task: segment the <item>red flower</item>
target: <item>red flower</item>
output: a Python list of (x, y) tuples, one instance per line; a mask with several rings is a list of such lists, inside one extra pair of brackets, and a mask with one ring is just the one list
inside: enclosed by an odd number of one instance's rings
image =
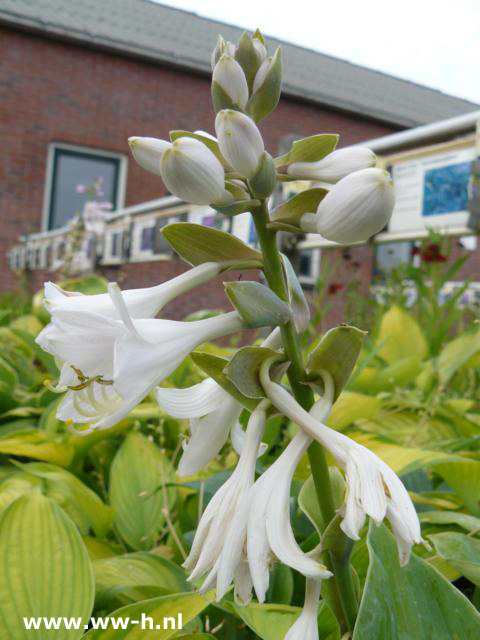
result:
[(331, 283), (328, 288), (328, 294), (333, 295), (334, 295), (344, 287), (345, 286), (341, 283)]

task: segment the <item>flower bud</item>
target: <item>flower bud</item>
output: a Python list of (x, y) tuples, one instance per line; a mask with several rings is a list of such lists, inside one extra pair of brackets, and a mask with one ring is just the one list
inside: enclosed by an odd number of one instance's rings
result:
[(254, 48), (257, 55), (258, 60), (260, 64), (267, 58), (268, 52), (267, 54), (267, 49), (265, 45), (259, 38), (255, 37), (252, 38), (252, 43)]
[(187, 137), (182, 137), (174, 141), (170, 148), (164, 152), (161, 161), (161, 174), (165, 184), (171, 193), (184, 200), (193, 204), (204, 205), (215, 203), (229, 204), (234, 198), (224, 189), (224, 170), (221, 164), (214, 154), (201, 142), (193, 138)]
[(159, 139), (147, 137), (130, 137), (128, 141), (132, 154), (137, 163), (143, 168), (157, 175), (160, 175), (160, 161), (164, 151), (171, 147), (171, 143), (167, 141)]
[(329, 154), (317, 162), (295, 162), (289, 165), (287, 169), (288, 175), (301, 180), (312, 180), (330, 183), (335, 183), (344, 177), (353, 172), (372, 167), (375, 165), (376, 159), (374, 152), (365, 147), (356, 146), (337, 150)]
[(315, 222), (317, 232), (327, 239), (342, 244), (349, 244), (366, 240), (378, 232), (389, 222), (394, 206), (394, 193), (393, 184), (390, 174), (386, 171), (374, 168), (367, 168), (350, 174), (339, 181), (321, 201), (314, 217), (310, 214), (305, 214), (300, 223), (304, 231), (314, 231), (312, 222)]
[(220, 58), (213, 71), (212, 80), (212, 92), (215, 105), (222, 104), (221, 96), (216, 96), (220, 90), (231, 103), (231, 106), (235, 106), (242, 110), (246, 107), (249, 96), (249, 92), (247, 82), (244, 71), (238, 62), (231, 56), (225, 53)]
[(229, 164), (244, 177), (251, 178), (256, 172), (262, 155), (264, 151), (264, 143), (258, 128), (251, 118), (237, 111), (227, 109), (219, 112), (216, 118), (215, 125), (220, 151)]

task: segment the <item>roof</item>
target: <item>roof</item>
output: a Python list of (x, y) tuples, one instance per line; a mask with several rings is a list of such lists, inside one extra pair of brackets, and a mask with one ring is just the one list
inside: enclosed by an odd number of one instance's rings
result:
[[(239, 28), (146, 0), (0, 0), (0, 23), (41, 31), (45, 34), (142, 57), (165, 64), (172, 64), (202, 72), (210, 72), (210, 55), (220, 32), (227, 40), (236, 41), (243, 31)], [(479, 105), (412, 82), (407, 81), (305, 48), (268, 38), (270, 47), (282, 46), (285, 54), (284, 93), (292, 96), (335, 108), (345, 110), (403, 127), (415, 126), (447, 118), (478, 109)]]

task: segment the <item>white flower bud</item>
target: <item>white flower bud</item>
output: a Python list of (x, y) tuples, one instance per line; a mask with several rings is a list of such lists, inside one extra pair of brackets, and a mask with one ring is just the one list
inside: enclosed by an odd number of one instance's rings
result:
[(262, 86), (264, 82), (268, 72), (271, 68), (273, 59), (272, 57), (268, 57), (263, 61), (258, 70), (255, 77), (252, 89), (252, 95)]
[[(349, 174), (338, 182), (328, 193), (320, 203), (315, 215), (316, 231), (329, 240), (343, 244), (349, 244), (366, 240), (379, 231), (389, 222), (394, 206), (394, 193), (393, 184), (390, 174), (386, 171), (374, 168), (368, 168)], [(304, 231), (312, 231), (312, 214), (305, 214), (300, 223)]]
[(220, 35), (218, 35), (217, 43), (211, 55), (211, 65), (212, 71), (223, 53), (224, 53), (226, 44), (224, 38)]
[(268, 54), (266, 46), (262, 43), (260, 39), (253, 37), (252, 39), (252, 43), (258, 58), (259, 63), (261, 63), (266, 59)]
[(174, 142), (169, 149), (164, 152), (161, 161), (161, 174), (165, 184), (171, 193), (184, 200), (193, 204), (204, 205), (215, 203), (229, 204), (234, 198), (224, 189), (224, 170), (221, 164), (214, 154), (201, 142), (193, 138), (187, 137), (181, 137)]
[(287, 169), (287, 174), (301, 180), (312, 180), (330, 183), (335, 183), (350, 173), (375, 166), (376, 158), (374, 152), (365, 147), (356, 146), (337, 150), (329, 154), (321, 160), (316, 162), (296, 162), (291, 164)]
[(244, 177), (251, 178), (255, 173), (264, 150), (264, 144), (259, 129), (250, 117), (237, 111), (226, 109), (219, 112), (216, 118), (215, 125), (220, 151), (229, 164)]
[(212, 77), (212, 81), (218, 84), (233, 103), (241, 109), (245, 109), (249, 96), (248, 86), (244, 71), (238, 62), (231, 55), (223, 54), (218, 62), (215, 66)]
[(171, 143), (167, 141), (159, 139), (147, 137), (130, 137), (128, 141), (132, 154), (137, 163), (143, 168), (157, 175), (160, 175), (160, 161), (164, 151), (171, 147)]

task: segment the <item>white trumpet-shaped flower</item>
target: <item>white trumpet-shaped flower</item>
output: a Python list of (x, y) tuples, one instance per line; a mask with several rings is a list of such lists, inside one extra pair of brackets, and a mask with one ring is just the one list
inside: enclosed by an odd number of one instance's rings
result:
[(231, 166), (243, 176), (250, 179), (257, 170), (262, 155), (264, 151), (264, 143), (258, 127), (250, 117), (240, 112), (229, 109), (223, 109), (216, 115), (215, 128), (221, 153)]
[[(52, 317), (52, 323), (36, 338), (41, 347), (63, 362), (59, 384), (70, 388), (59, 409), (64, 420), (67, 416), (68, 406), (75, 409), (70, 419), (79, 422), (93, 422), (92, 428), (104, 428), (114, 425), (144, 398), (149, 392), (172, 372), (192, 350), (202, 342), (233, 333), (242, 328), (243, 324), (237, 312), (232, 312), (204, 320), (192, 322), (183, 322), (158, 319), (132, 319), (118, 286), (112, 283), (108, 289), (120, 319), (108, 317), (94, 312), (58, 309)], [(79, 392), (84, 392), (76, 401), (71, 395)], [(112, 387), (105, 392), (95, 388), (100, 387)]]
[[(250, 490), (239, 503), (225, 537), (221, 554), (215, 567), (205, 581), (204, 588), (210, 588), (216, 579), (217, 600), (223, 596), (234, 578), (238, 567), (246, 562), (258, 600), (263, 603), (269, 583), (269, 571), (272, 560), (276, 558), (285, 564), (314, 579), (328, 578), (332, 575), (326, 568), (312, 557), (302, 552), (295, 539), (290, 521), (289, 505), (291, 484), (294, 471), (311, 442), (311, 437), (303, 432), (299, 432), (269, 469), (260, 476)], [(325, 394), (312, 410), (323, 419), (327, 417), (331, 409), (333, 397), (333, 383), (326, 377)]]
[[(237, 465), (231, 476), (213, 496), (203, 514), (196, 532), (190, 553), (183, 566), (190, 571), (189, 581), (192, 581), (207, 573), (208, 575), (202, 589), (208, 588), (215, 576), (220, 554), (224, 545), (226, 532), (239, 505), (254, 482), (256, 460), (266, 420), (266, 411), (270, 403), (264, 400), (260, 402), (256, 409), (251, 414), (247, 428), (245, 443)], [(251, 582), (247, 568), (245, 564), (235, 568), (233, 578), (236, 583), (237, 596), (245, 600), (244, 596), (251, 592)]]
[(375, 166), (376, 161), (376, 157), (373, 151), (365, 147), (355, 146), (336, 150), (324, 157), (323, 159), (316, 162), (295, 162), (289, 165), (287, 169), (288, 175), (301, 180), (311, 180), (331, 183), (335, 183), (350, 173)]
[(387, 224), (392, 214), (395, 200), (392, 180), (390, 174), (386, 171), (374, 168), (368, 168), (351, 173), (339, 181), (327, 194), (320, 203), (315, 214), (307, 213), (301, 218), (300, 224), (303, 230), (308, 232), (319, 233), (327, 239), (342, 244), (348, 244), (366, 240), (379, 231)]
[[(209, 281), (220, 273), (222, 268), (221, 263), (207, 262), (192, 268), (182, 274), (156, 286), (145, 288), (126, 290), (122, 292), (122, 296), (131, 318), (153, 318), (170, 301), (197, 286)], [(88, 295), (77, 292), (66, 291), (54, 283), (48, 281), (44, 286), (44, 305), (53, 316), (58, 310), (67, 311), (74, 314), (80, 311), (87, 311), (114, 318), (119, 318), (118, 312), (109, 293)]]
[(171, 193), (184, 200), (198, 205), (219, 204), (230, 204), (233, 199), (231, 195), (224, 187), (225, 176), (223, 166), (212, 151), (199, 140), (185, 136), (177, 139), (162, 154), (160, 164), (160, 173), (165, 184)]
[[(171, 416), (179, 418), (190, 418), (191, 437), (185, 447), (182, 457), (179, 462), (177, 471), (179, 475), (184, 476), (192, 475), (208, 464), (210, 460), (216, 456), (225, 443), (230, 433), (234, 449), (240, 454), (243, 448), (245, 439), (245, 434), (238, 420), (244, 407), (210, 377), (200, 383), (184, 389), (158, 387), (156, 391), (156, 398), (159, 405)], [(275, 349), (279, 347), (281, 342), (280, 331), (277, 327), (260, 346), (267, 348)], [(263, 444), (259, 449), (259, 456), (266, 452)]]
[(367, 514), (378, 524), (386, 517), (390, 522), (397, 542), (400, 562), (403, 566), (408, 562), (412, 545), (422, 543), (419, 520), (412, 502), (402, 482), (389, 466), (368, 449), (344, 435), (326, 426), (320, 418), (307, 413), (285, 389), (270, 379), (268, 369), (272, 361), (267, 360), (262, 367), (260, 375), (263, 388), (274, 406), (301, 427), (308, 435), (321, 443), (334, 457), (339, 465), (345, 472), (347, 489), (345, 502), (341, 510), (343, 518), (341, 527), (347, 536), (355, 540), (359, 538), (359, 533), (364, 524)]
[(243, 69), (233, 56), (226, 52), (223, 54), (215, 65), (212, 76), (212, 82), (218, 84), (234, 105), (243, 110), (246, 108), (249, 96), (248, 84)]
[(318, 623), (318, 605), (321, 587), (321, 580), (315, 579), (307, 578), (304, 605), (300, 615), (284, 637), (284, 640), (319, 640)]
[(161, 158), (164, 152), (171, 147), (171, 143), (165, 140), (149, 137), (142, 137), (134, 136), (127, 139), (133, 156), (137, 163), (144, 169), (157, 175), (161, 175), (160, 166)]

